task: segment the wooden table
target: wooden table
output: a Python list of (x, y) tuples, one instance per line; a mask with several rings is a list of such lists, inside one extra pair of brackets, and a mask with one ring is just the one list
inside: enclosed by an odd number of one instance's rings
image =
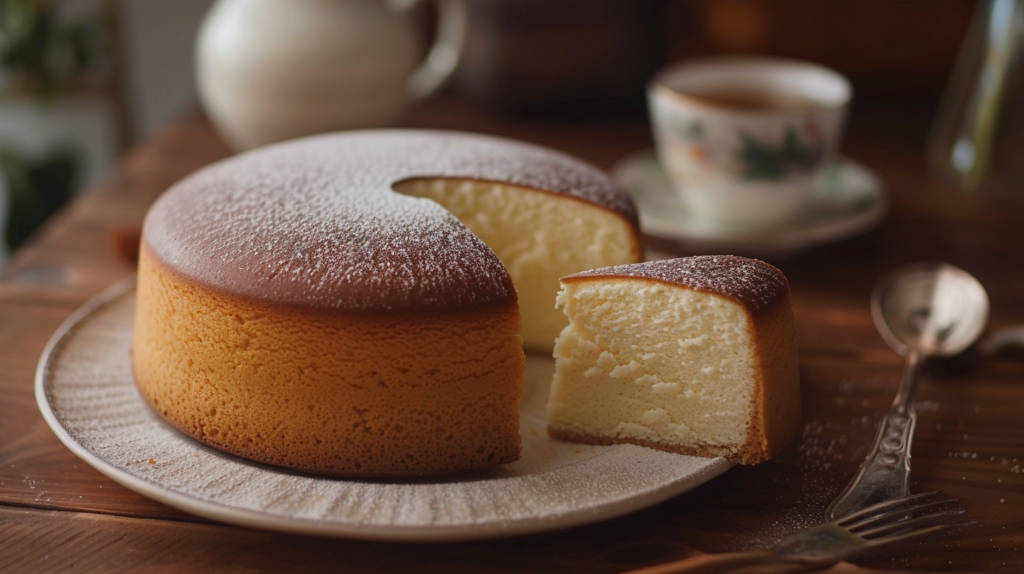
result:
[[(778, 262), (792, 284), (800, 347), (804, 408), (802, 433), (779, 458), (757, 467), (738, 467), (692, 492), (630, 516), (572, 530), (514, 539), (461, 544), (411, 545), (332, 540), (269, 533), (214, 524), (146, 499), (108, 480), (65, 449), (42, 420), (33, 395), (33, 373), (47, 338), (78, 305), (134, 269), (111, 245), (111, 235), (137, 229), (150, 202), (178, 178), (230, 153), (208, 124), (199, 118), (179, 122), (130, 152), (102, 186), (71, 204), (14, 258), (0, 281), (0, 572), (118, 571), (144, 567), (148, 571), (283, 571), (424, 572), (616, 572), (693, 554), (763, 547), (790, 530), (819, 521), (825, 507), (852, 475), (872, 442), (876, 422), (892, 400), (902, 372), (902, 360), (877, 336), (867, 309), (872, 284), (886, 269), (917, 260), (944, 260), (969, 270), (987, 287), (993, 304), (990, 330), (1024, 320), (1024, 208), (967, 199), (926, 176), (920, 151), (927, 118), (864, 115), (853, 120), (847, 152), (880, 172), (892, 195), (891, 216), (876, 230), (858, 239), (809, 250), (797, 258)], [(941, 489), (962, 501), (978, 524), (858, 562), (876, 569), (1024, 572), (1024, 362), (1020, 355), (979, 358), (975, 355), (934, 366), (919, 392), (920, 419), (914, 443), (912, 490)], [(483, 131), (551, 145), (608, 167), (625, 154), (651, 144), (644, 121), (576, 125), (504, 120), (449, 99), (426, 105), (408, 120), (408, 125)]]

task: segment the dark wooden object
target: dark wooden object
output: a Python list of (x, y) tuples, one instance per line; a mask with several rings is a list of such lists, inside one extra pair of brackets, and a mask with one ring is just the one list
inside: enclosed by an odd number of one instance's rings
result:
[[(825, 507), (854, 473), (870, 445), (877, 419), (892, 400), (901, 375), (902, 359), (887, 348), (872, 326), (867, 304), (873, 282), (888, 269), (914, 260), (939, 259), (959, 265), (976, 275), (990, 291), (993, 328), (1024, 321), (1024, 208), (970, 201), (926, 176), (920, 151), (926, 122), (920, 118), (862, 117), (853, 119), (848, 153), (879, 171), (892, 193), (892, 214), (880, 228), (861, 238), (811, 250), (794, 259), (778, 262), (792, 284), (801, 355), (804, 409), (802, 434), (777, 460), (755, 467), (738, 467), (690, 493), (627, 517), (566, 531), (514, 539), (462, 544), (408, 545), (330, 540), (266, 533), (210, 523), (139, 496), (106, 479), (63, 447), (43, 422), (33, 395), (33, 375), (39, 355), (52, 332), (80, 303), (134, 270), (123, 248), (157, 195), (180, 177), (230, 153), (205, 121), (196, 118), (168, 127), (156, 139), (132, 151), (104, 184), (69, 207), (15, 257), (0, 280), (0, 572), (102, 571), (169, 571), (536, 572), (616, 572), (705, 552), (727, 551), (768, 546), (788, 531), (820, 521)], [(940, 488), (963, 501), (978, 524), (859, 561), (874, 570), (1021, 572), (1024, 568), (1024, 365), (1021, 356), (968, 357), (933, 365), (919, 392), (919, 421), (913, 452), (912, 491)], [(447, 99), (427, 105), (408, 120), (409, 125), (482, 131), (552, 145), (609, 168), (622, 155), (651, 144), (643, 122), (575, 126), (504, 121)]]

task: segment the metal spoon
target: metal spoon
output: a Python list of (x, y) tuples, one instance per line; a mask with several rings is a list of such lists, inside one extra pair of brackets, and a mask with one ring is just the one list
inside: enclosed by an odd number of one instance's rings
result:
[(927, 358), (933, 356), (952, 356), (969, 347), (980, 335), (987, 321), (989, 304), (985, 290), (973, 276), (959, 268), (945, 263), (930, 262), (907, 265), (887, 274), (876, 284), (871, 301), (871, 311), (875, 324), (883, 339), (898, 353), (907, 357), (904, 377), (893, 405), (879, 425), (874, 446), (852, 481), (826, 510), (826, 520), (833, 520), (882, 501), (907, 496), (910, 467), (910, 448), (916, 420), (913, 402), (918, 373)]

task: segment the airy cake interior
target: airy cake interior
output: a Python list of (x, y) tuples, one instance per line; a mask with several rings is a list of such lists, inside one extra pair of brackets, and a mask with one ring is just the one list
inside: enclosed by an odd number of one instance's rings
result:
[(516, 287), (523, 328), (522, 334), (525, 347), (542, 351), (550, 350), (555, 339), (568, 322), (565, 315), (554, 307), (561, 277), (585, 270), (638, 261), (639, 249), (631, 225), (614, 212), (580, 200), (543, 191), (495, 182), (461, 179), (425, 178), (402, 181), (394, 189), (403, 194), (435, 200), (447, 209), (490, 247), (506, 267)]
[(747, 441), (749, 423), (756, 390), (756, 360), (748, 314), (741, 305), (725, 297), (643, 279), (567, 281), (556, 299), (571, 321), (555, 344), (557, 370), (548, 407), (552, 433), (590, 442), (634, 442), (690, 454), (734, 456)]

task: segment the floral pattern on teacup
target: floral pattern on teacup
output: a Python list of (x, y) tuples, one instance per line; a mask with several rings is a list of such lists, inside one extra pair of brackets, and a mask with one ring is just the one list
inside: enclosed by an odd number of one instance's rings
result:
[(818, 169), (826, 154), (826, 147), (821, 128), (814, 119), (809, 119), (799, 127), (793, 126), (785, 128), (781, 140), (776, 142), (761, 139), (741, 129), (737, 130), (738, 149), (728, 152), (714, 148), (703, 124), (696, 120), (684, 123), (676, 123), (672, 126), (670, 146), (679, 150), (689, 159), (689, 163), (705, 172), (721, 169), (745, 180), (779, 181), (796, 174), (809, 174)]

